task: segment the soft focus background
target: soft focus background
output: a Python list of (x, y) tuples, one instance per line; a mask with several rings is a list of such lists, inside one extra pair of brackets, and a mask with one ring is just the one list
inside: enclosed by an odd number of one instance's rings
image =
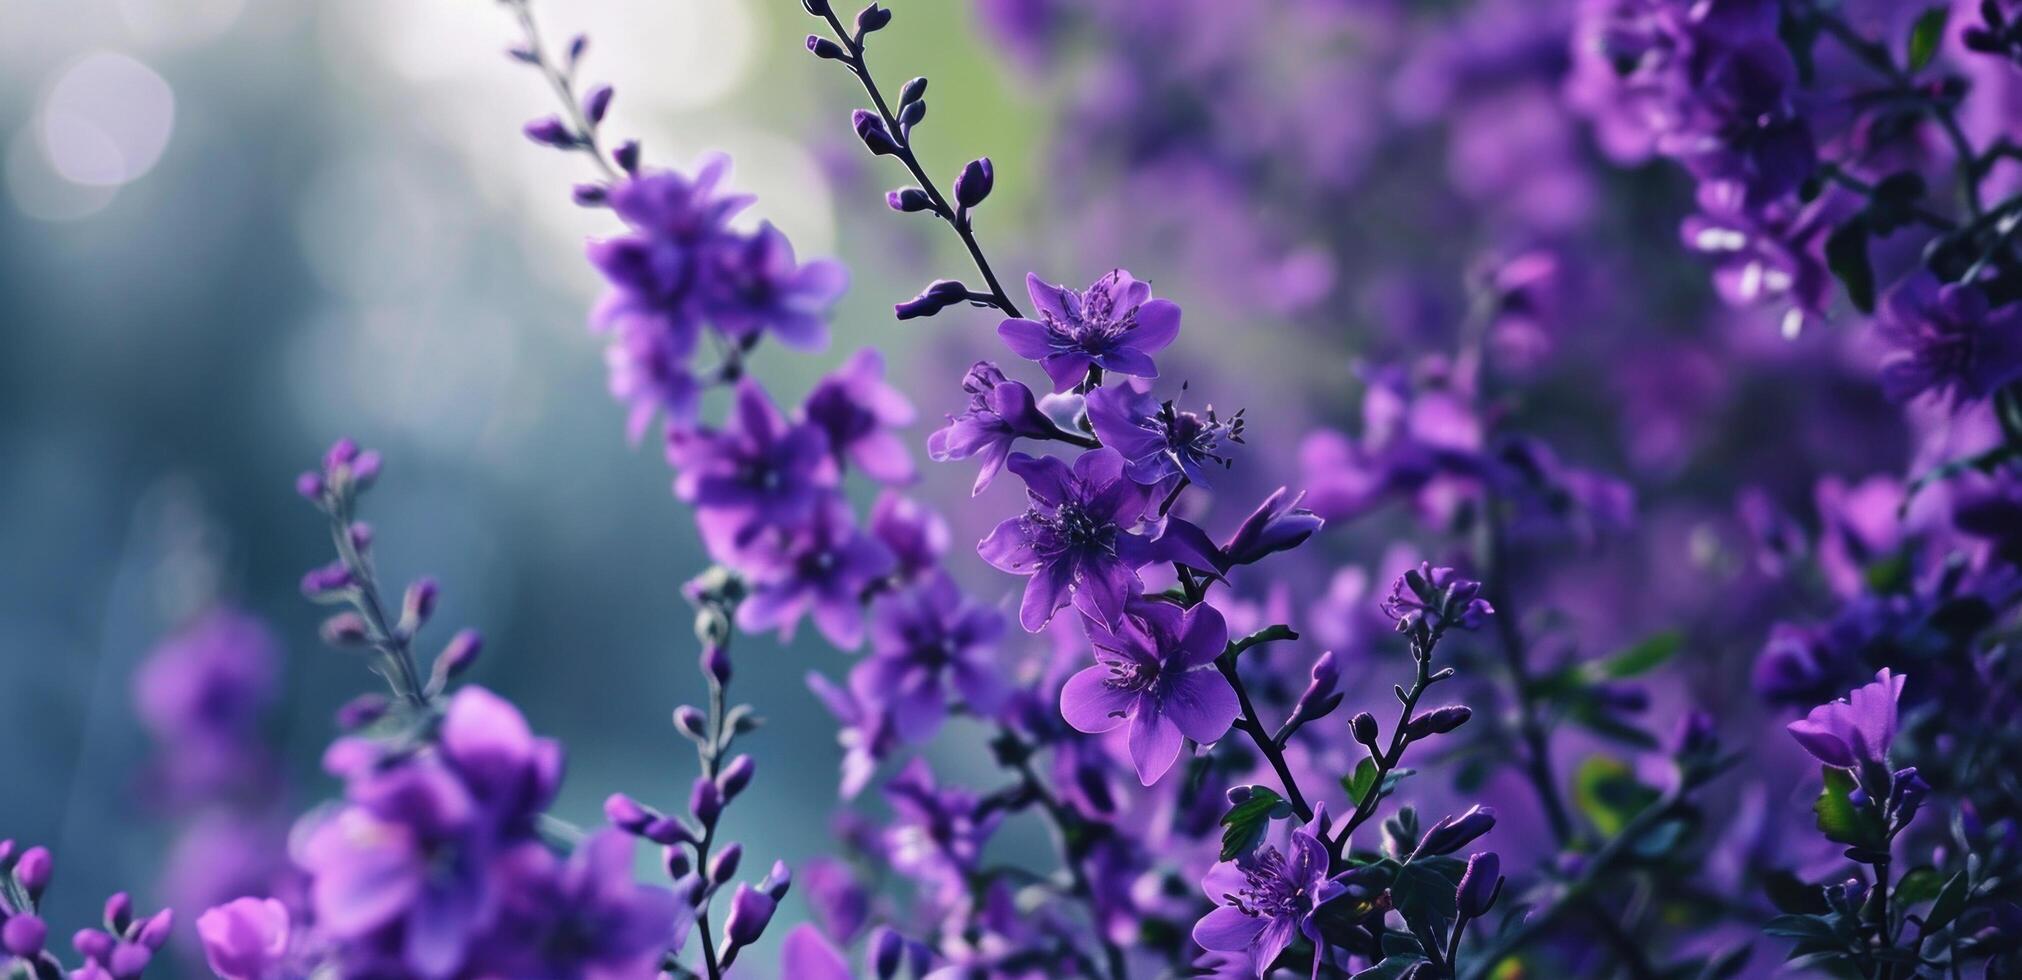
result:
[[(371, 683), (358, 662), (322, 647), (296, 581), (327, 549), (321, 520), (290, 491), (293, 476), (343, 433), (385, 452), (389, 469), (368, 502), (382, 570), (395, 583), (426, 571), (445, 583), (441, 622), (481, 627), (489, 643), (475, 680), (507, 695), (571, 751), (560, 815), (588, 821), (611, 789), (674, 801), (694, 764), (666, 712), (700, 693), (681, 582), (705, 563), (655, 445), (629, 446), (583, 314), (598, 291), (580, 244), (615, 222), (567, 201), (585, 161), (528, 146), (519, 125), (552, 109), (550, 92), (500, 53), (517, 35), (508, 13), (480, 0), (0, 0), (0, 316), (8, 343), (0, 385), (0, 834), (50, 844), (61, 860), (52, 920), (84, 922), (104, 894), (158, 874), (172, 828), (150, 820), (132, 673), (151, 645), (205, 605), (224, 600), (271, 622), (285, 655), (272, 733), (297, 811), (331, 790), (316, 764), (336, 706)], [(1537, 393), (1513, 409), (1569, 457), (1623, 477), (1642, 500), (1642, 543), (1554, 565), (1553, 601), (1586, 630), (1551, 653), (1613, 650), (1663, 626), (1690, 630), (1692, 666), (1656, 697), (1661, 716), (1695, 699), (1747, 724), (1759, 714), (1744, 686), (1767, 610), (1729, 599), (1748, 562), (1732, 504), (1751, 485), (1800, 506), (1820, 473), (1900, 469), (1905, 428), (1873, 389), (1870, 351), (1810, 332), (1786, 341), (1773, 314), (1728, 314), (1676, 242), (1690, 182), (1661, 167), (1612, 166), (1565, 95), (1572, 4), (1302, 1), (1250, 16), (1247, 5), (911, 0), (876, 44), (882, 82), (931, 76), (933, 114), (918, 143), (937, 176), (987, 153), (999, 175), (981, 230), (1009, 284), (1029, 270), (1078, 286), (1119, 262), (1186, 307), (1187, 330), (1167, 370), (1251, 421), (1232, 509), (1301, 474), (1295, 446), (1313, 423), (1359, 428), (1363, 362), (1450, 348), (1475, 296), (1501, 297), (1487, 321), (1508, 364), (1536, 363)], [(550, 38), (592, 34), (585, 76), (618, 86), (609, 131), (643, 137), (649, 160), (682, 166), (717, 148), (803, 254), (843, 257), (856, 278), (835, 319), (832, 356), (762, 358), (759, 371), (790, 393), (857, 346), (879, 345), (926, 420), (956, 406), (958, 373), (990, 340), (991, 319), (973, 310), (899, 325), (888, 308), (930, 278), (967, 272), (943, 229), (882, 212), (880, 193), (896, 179), (850, 139), (844, 81), (801, 50), (806, 18), (790, 0), (559, 0), (536, 9)], [(796, 860), (828, 849), (835, 729), (801, 679), (843, 665), (810, 631), (796, 647), (754, 638), (739, 653), (743, 692), (770, 720), (749, 749), (765, 763), (736, 829), (750, 855)], [(1401, 532), (1344, 530), (1329, 546), (1362, 577), (1315, 575), (1292, 600), (1341, 603), (1321, 642), (1367, 646), (1370, 590), (1411, 553)], [(1002, 515), (1014, 488), (968, 503), (970, 468), (928, 466), (924, 489), (970, 541)], [(1790, 784), (1769, 781), (1730, 792), (1787, 809)], [(965, 557), (969, 582), (988, 596), (1013, 590)], [(1765, 775), (1796, 757), (1780, 740), (1761, 752)], [(981, 764), (971, 732), (942, 753)]]

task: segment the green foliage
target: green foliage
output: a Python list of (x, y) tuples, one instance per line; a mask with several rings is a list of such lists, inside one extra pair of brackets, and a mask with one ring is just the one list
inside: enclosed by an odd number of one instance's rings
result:
[(1883, 846), (1885, 832), (1877, 816), (1868, 808), (1856, 806), (1849, 796), (1857, 786), (1851, 772), (1826, 766), (1822, 770), (1823, 786), (1813, 808), (1817, 818), (1817, 828), (1831, 841), (1866, 850), (1876, 850)]
[(1851, 303), (1863, 314), (1873, 313), (1875, 306), (1875, 279), (1868, 251), (1869, 228), (1863, 217), (1857, 216), (1836, 228), (1825, 243), (1825, 255), (1828, 267), (1844, 286)]
[(1379, 767), (1372, 758), (1364, 758), (1357, 766), (1353, 773), (1342, 778), (1341, 785), (1351, 804), (1360, 806), (1364, 798), (1376, 785)]
[(1250, 796), (1242, 802), (1233, 805), (1221, 819), (1224, 830), (1219, 860), (1229, 861), (1255, 848), (1267, 830), (1271, 821), (1284, 813), (1288, 805), (1282, 796), (1266, 787), (1252, 786)]
[(1908, 40), (1907, 57), (1909, 71), (1918, 71), (1929, 65), (1938, 50), (1948, 18), (1948, 8), (1941, 6), (1935, 6), (1925, 10), (1914, 23)]
[(1620, 833), (1635, 816), (1659, 798), (1659, 792), (1635, 780), (1630, 766), (1619, 759), (1595, 755), (1580, 765), (1574, 776), (1574, 799), (1579, 809), (1600, 832), (1610, 836)]

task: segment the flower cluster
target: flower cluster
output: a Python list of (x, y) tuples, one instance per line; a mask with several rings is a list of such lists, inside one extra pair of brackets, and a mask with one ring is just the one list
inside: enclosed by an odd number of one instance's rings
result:
[(80, 928), (70, 941), (79, 959), (79, 966), (68, 969), (49, 947), (49, 925), (41, 913), (41, 901), (53, 878), (54, 860), (50, 850), (41, 846), (22, 846), (10, 839), (0, 841), (0, 964), (8, 968), (10, 975), (88, 980), (127, 980), (141, 975), (169, 940), (174, 920), (174, 913), (167, 908), (149, 915), (137, 915), (131, 898), (124, 892), (115, 894), (105, 901), (102, 928)]

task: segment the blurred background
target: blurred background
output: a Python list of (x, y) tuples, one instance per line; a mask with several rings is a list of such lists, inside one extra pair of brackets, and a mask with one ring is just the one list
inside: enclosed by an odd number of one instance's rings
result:
[[(700, 694), (681, 583), (705, 563), (654, 442), (629, 446), (584, 314), (599, 290), (580, 244), (616, 222), (567, 200), (587, 161), (528, 146), (520, 124), (554, 109), (542, 81), (502, 55), (518, 35), (508, 11), (481, 0), (0, 0), (0, 245), (0, 548), (0, 834), (50, 845), (60, 861), (53, 920), (84, 923), (106, 893), (156, 880), (178, 825), (153, 813), (133, 672), (152, 646), (203, 609), (223, 601), (270, 623), (282, 656), (270, 733), (293, 812), (330, 792), (317, 764), (336, 706), (373, 684), (358, 661), (320, 646), (298, 576), (327, 557), (323, 525), (290, 483), (339, 434), (384, 451), (389, 467), (366, 506), (389, 582), (436, 574), (446, 589), (438, 621), (483, 629), (488, 651), (473, 680), (503, 692), (572, 751), (560, 816), (589, 822), (610, 790), (674, 801), (693, 770), (666, 712)], [(994, 157), (998, 188), (980, 221), (1000, 272), (1082, 285), (1119, 262), (1184, 305), (1189, 326), (1172, 360), (1201, 399), (1248, 408), (1253, 446), (1230, 495), (1238, 512), (1271, 486), (1301, 479), (1297, 442), (1313, 423), (1357, 426), (1365, 362), (1450, 346), (1482, 294), (1511, 363), (1533, 357), (1542, 393), (1514, 409), (1573, 458), (1621, 474), (1649, 504), (1642, 548), (1593, 551), (1560, 589), (1590, 651), (1631, 643), (1656, 625), (1690, 625), (1700, 666), (1658, 705), (1735, 701), (1760, 634), (1760, 611), (1719, 606), (1712, 585), (1744, 573), (1731, 505), (1742, 486), (1763, 480), (1785, 500), (1804, 500), (1817, 473), (1898, 466), (1904, 429), (1865, 379), (1872, 355), (1853, 342), (1779, 338), (1772, 313), (1727, 313), (1675, 242), (1690, 182), (1657, 166), (1613, 167), (1564, 98), (1572, 4), (1345, 2), (1182, 5), (913, 0), (874, 46), (883, 82), (930, 76), (934, 111), (918, 141), (930, 171), (949, 176), (971, 155)], [(967, 272), (944, 229), (884, 212), (880, 193), (898, 176), (865, 157), (849, 133), (847, 78), (805, 56), (805, 14), (788, 0), (574, 0), (535, 7), (550, 40), (589, 33), (585, 76), (618, 88), (608, 131), (642, 138), (649, 161), (685, 167), (711, 149), (734, 156), (733, 180), (805, 255), (839, 255), (855, 274), (824, 357), (763, 357), (758, 372), (793, 393), (850, 350), (877, 344), (926, 420), (957, 407), (959, 371), (995, 338), (978, 310), (900, 325), (888, 308), (931, 278)], [(751, 855), (796, 860), (828, 849), (835, 728), (801, 680), (811, 666), (837, 675), (845, 664), (808, 630), (799, 645), (746, 640), (739, 659), (744, 695), (770, 720), (750, 751), (767, 761), (737, 828)], [(1363, 579), (1316, 572), (1296, 599), (1374, 603), (1353, 590), (1411, 556), (1389, 529), (1339, 540)], [(969, 503), (967, 467), (928, 467), (922, 489), (971, 541), (1011, 505), (1015, 487)], [(965, 558), (968, 581), (991, 596), (1012, 588)], [(1659, 595), (1673, 624), (1638, 619)], [(1328, 635), (1354, 642), (1350, 615)]]

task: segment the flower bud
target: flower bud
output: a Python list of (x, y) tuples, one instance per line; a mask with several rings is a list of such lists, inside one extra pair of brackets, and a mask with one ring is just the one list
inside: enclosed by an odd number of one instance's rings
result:
[(555, 148), (566, 149), (574, 148), (578, 141), (574, 133), (557, 117), (549, 116), (527, 122), (523, 128), (524, 135), (530, 140), (538, 144)]
[(914, 299), (895, 305), (896, 318), (902, 320), (932, 316), (946, 308), (967, 299), (970, 290), (962, 283), (954, 280), (936, 280)]
[(79, 929), (72, 937), (72, 947), (89, 961), (102, 962), (109, 957), (115, 942), (112, 936), (99, 929)]
[(724, 928), (724, 944), (727, 949), (734, 950), (750, 944), (761, 936), (776, 910), (776, 901), (740, 882), (735, 892)]
[(475, 629), (466, 628), (456, 632), (434, 662), (434, 673), (445, 682), (461, 674), (473, 664), (482, 650), (483, 641), (481, 633)]
[(709, 877), (712, 882), (719, 885), (726, 883), (734, 877), (740, 865), (743, 852), (742, 844), (732, 842), (712, 859), (709, 870)]
[(680, 845), (670, 845), (663, 848), (663, 866), (669, 878), (678, 881), (693, 872), (687, 850)]
[(1674, 739), (1674, 752), (1681, 756), (1695, 756), (1709, 754), (1718, 748), (1718, 742), (1714, 719), (1705, 711), (1693, 710), (1687, 712), (1679, 721)]
[(790, 869), (783, 861), (776, 861), (761, 882), (758, 889), (777, 902), (783, 900), (791, 886), (792, 876)]
[(138, 977), (153, 958), (150, 950), (136, 943), (128, 942), (116, 943), (107, 961), (107, 968), (114, 977)]
[(597, 207), (608, 203), (609, 190), (606, 185), (593, 182), (584, 182), (572, 186), (571, 197), (573, 203), (583, 207)]
[(506, 52), (510, 58), (521, 63), (531, 65), (537, 65), (541, 62), (539, 56), (528, 46), (522, 44), (509, 47)]
[(1416, 848), (1414, 855), (1445, 855), (1458, 850), (1489, 831), (1495, 825), (1495, 813), (1493, 808), (1476, 805), (1459, 816), (1445, 817), (1428, 830)]
[(707, 644), (700, 655), (700, 663), (703, 673), (719, 686), (728, 684), (732, 676), (732, 664), (726, 647), (721, 644)]
[(353, 521), (347, 529), (347, 536), (353, 549), (362, 553), (369, 551), (374, 539), (373, 527), (369, 523), (362, 521)]
[(720, 790), (712, 780), (698, 777), (691, 792), (690, 809), (696, 818), (705, 826), (712, 826), (721, 813), (723, 805), (723, 798)]
[(717, 776), (717, 782), (726, 800), (733, 799), (747, 787), (753, 778), (756, 762), (748, 755), (740, 754), (731, 760)]
[(377, 450), (365, 450), (360, 453), (351, 465), (351, 480), (360, 489), (368, 488), (375, 482), (383, 466), (383, 458)]
[(829, 0), (802, 0), (804, 9), (811, 15), (817, 17), (825, 17), (831, 8)]
[(580, 61), (587, 49), (588, 42), (587, 35), (578, 33), (571, 38), (566, 54), (567, 62), (572, 65)]
[(605, 801), (603, 809), (606, 819), (611, 825), (629, 833), (638, 834), (644, 830), (647, 824), (658, 815), (653, 811), (624, 793), (612, 793)]
[(354, 612), (342, 612), (327, 618), (320, 626), (319, 633), (324, 643), (338, 647), (352, 647), (366, 645), (369, 641), (369, 634), (367, 626), (362, 616)]
[(882, 7), (876, 3), (872, 3), (859, 12), (856, 21), (856, 27), (860, 35), (872, 33), (883, 28), (889, 24), (893, 15), (888, 9)]
[(972, 208), (980, 204), (987, 198), (994, 186), (994, 168), (990, 159), (986, 157), (971, 161), (965, 166), (954, 183), (954, 193), (961, 207)]
[(34, 914), (22, 913), (7, 918), (4, 925), (0, 925), (0, 948), (24, 961), (36, 959), (42, 951), (47, 937), (47, 927), (44, 921)]
[(120, 891), (107, 898), (104, 907), (104, 923), (109, 931), (115, 935), (123, 935), (132, 923), (132, 904), (129, 894)]
[(139, 944), (150, 950), (159, 950), (167, 941), (172, 933), (174, 917), (173, 909), (163, 908), (142, 922), (136, 936)]
[(1921, 777), (1915, 767), (1905, 767), (1892, 774), (1889, 793), (1885, 807), (1885, 814), (1890, 821), (1898, 826), (1907, 826), (1922, 806), (1930, 791), (1930, 786)]
[(925, 117), (927, 110), (927, 104), (922, 100), (916, 100), (902, 106), (897, 115), (897, 120), (902, 132), (909, 134)]
[(680, 821), (672, 817), (656, 816), (645, 824), (641, 831), (641, 836), (664, 846), (693, 843), (695, 838), (692, 832)]
[(340, 730), (348, 732), (359, 730), (374, 723), (384, 716), (391, 704), (385, 696), (375, 693), (366, 693), (353, 698), (338, 708), (336, 715), (336, 722)]
[(1244, 521), (1222, 547), (1229, 567), (1255, 563), (1272, 554), (1296, 548), (1324, 526), (1324, 521), (1313, 512), (1301, 506), (1304, 494), (1290, 496), (1286, 487), (1280, 487), (1263, 501)]
[(879, 926), (872, 935), (871, 942), (873, 971), (878, 980), (890, 980), (899, 971), (906, 946), (903, 936), (889, 927)]
[(1465, 724), (1471, 717), (1471, 709), (1461, 705), (1447, 705), (1416, 716), (1406, 726), (1407, 737), (1413, 741), (1434, 735), (1450, 733)]
[(707, 738), (705, 717), (700, 710), (690, 705), (683, 705), (676, 708), (672, 717), (675, 728), (692, 739), (702, 740)]
[(934, 206), (931, 197), (923, 190), (912, 186), (889, 191), (886, 196), (887, 205), (893, 210), (905, 213), (912, 213), (932, 210)]
[(1367, 711), (1356, 714), (1351, 720), (1351, 728), (1356, 741), (1376, 751), (1379, 734), (1379, 728), (1377, 720)]
[(349, 466), (358, 456), (360, 452), (359, 444), (349, 437), (341, 437), (334, 442), (326, 452), (324, 458), (324, 469), (328, 472), (333, 472)]
[(1470, 918), (1478, 918), (1486, 914), (1494, 905), (1500, 892), (1503, 880), (1500, 874), (1498, 855), (1492, 852), (1479, 852), (1470, 856), (1458, 886), (1457, 898), (1460, 915)]
[(305, 574), (301, 582), (301, 590), (306, 597), (313, 599), (325, 598), (351, 586), (354, 581), (350, 571), (340, 562), (333, 562), (311, 570)]
[(320, 502), (325, 489), (325, 483), (321, 474), (314, 471), (305, 471), (296, 478), (295, 488), (298, 494), (312, 502)]
[(852, 125), (859, 138), (874, 155), (896, 155), (899, 151), (899, 146), (887, 129), (881, 117), (869, 110), (857, 109), (852, 113)]
[(608, 84), (600, 84), (588, 91), (583, 100), (583, 110), (585, 118), (593, 126), (601, 123), (607, 114), (614, 96), (614, 88)]
[(53, 859), (50, 851), (45, 847), (35, 846), (22, 853), (13, 870), (14, 881), (33, 899), (38, 899), (49, 884), (53, 871)]
[(812, 34), (808, 34), (806, 41), (806, 46), (809, 51), (819, 58), (826, 60), (847, 60), (847, 53), (843, 47), (831, 39)]
[(439, 585), (433, 578), (425, 577), (417, 580), (408, 586), (403, 597), (402, 621), (411, 626), (418, 626), (426, 621), (433, 615), (439, 595)]
[(929, 81), (924, 77), (915, 77), (907, 82), (901, 89), (900, 100), (902, 105), (917, 101), (924, 97)]
[(628, 175), (636, 175), (640, 160), (640, 143), (636, 140), (628, 140), (619, 144), (612, 152), (613, 161)]

